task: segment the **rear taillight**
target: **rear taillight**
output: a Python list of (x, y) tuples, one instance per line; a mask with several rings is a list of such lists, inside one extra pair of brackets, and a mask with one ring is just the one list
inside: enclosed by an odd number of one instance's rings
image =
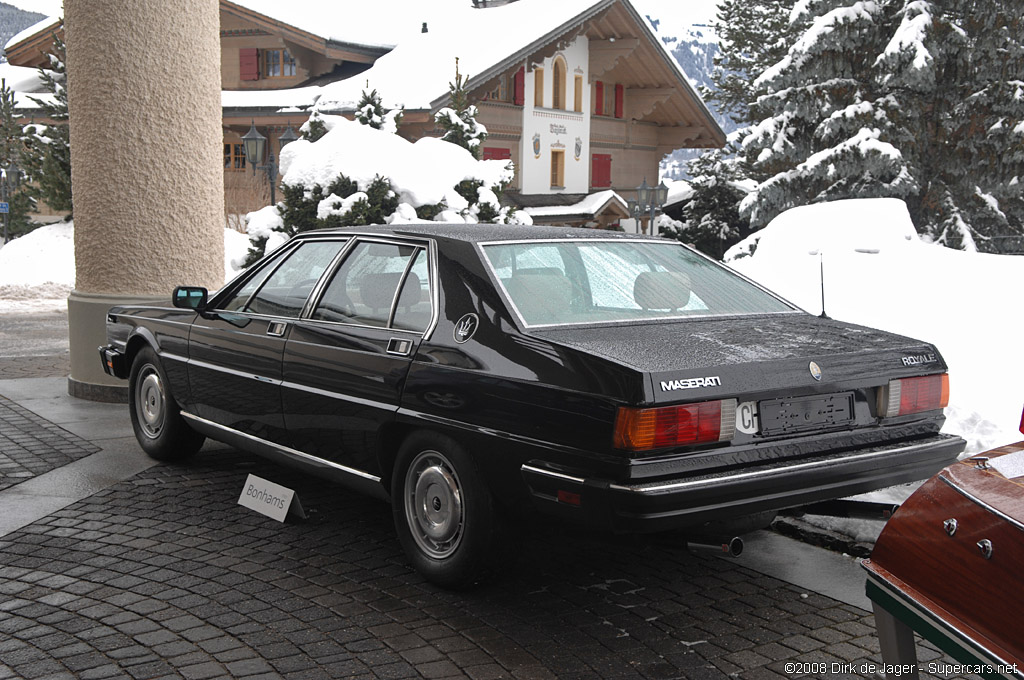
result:
[(737, 400), (729, 399), (674, 406), (641, 409), (625, 407), (619, 408), (615, 424), (614, 444), (616, 448), (632, 451), (637, 451), (729, 441), (734, 437)]
[(948, 374), (893, 380), (878, 390), (878, 416), (884, 418), (911, 414), (944, 408), (948, 405), (949, 395), (949, 385)]

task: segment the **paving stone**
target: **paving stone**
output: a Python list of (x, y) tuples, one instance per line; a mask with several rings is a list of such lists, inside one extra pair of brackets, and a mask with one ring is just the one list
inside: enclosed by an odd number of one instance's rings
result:
[[(433, 588), (410, 569), (397, 543), (387, 507), (279, 466), (222, 448), (197, 455), (190, 467), (159, 465), (0, 539), (0, 680), (10, 677), (147, 678), (319, 678), (324, 677), (549, 680), (553, 678), (742, 678), (776, 680), (789, 660), (851, 663), (877, 655), (872, 616), (868, 613), (788, 585), (721, 560), (637, 542), (577, 535), (560, 527), (539, 527), (519, 548), (509, 568), (479, 589), (457, 594)], [(280, 525), (236, 505), (239, 489), (250, 472), (296, 489), (321, 520)], [(0, 400), (0, 437), (65, 454), (80, 443)], [(944, 659), (933, 647), (921, 646), (920, 659)], [(7, 423), (20, 418), (20, 431)]]

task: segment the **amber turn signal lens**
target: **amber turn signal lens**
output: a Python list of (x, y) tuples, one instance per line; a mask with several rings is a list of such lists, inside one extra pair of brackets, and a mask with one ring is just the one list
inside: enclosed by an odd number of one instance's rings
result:
[(626, 407), (619, 408), (616, 420), (613, 443), (616, 448), (632, 451), (637, 451), (729, 441), (735, 433), (736, 399), (728, 399), (665, 407), (641, 409)]

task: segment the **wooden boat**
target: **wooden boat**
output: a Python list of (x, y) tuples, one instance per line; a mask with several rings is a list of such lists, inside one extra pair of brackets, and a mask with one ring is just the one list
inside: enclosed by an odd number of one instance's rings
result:
[[(1024, 442), (1018, 442), (954, 463), (931, 478), (900, 507), (880, 534), (870, 559), (862, 563), (868, 574), (866, 591), (873, 604), (886, 676), (916, 677), (918, 669), (936, 675), (968, 673), (988, 678), (1024, 678), (1024, 627), (1020, 617), (1024, 609)], [(946, 668), (942, 662), (917, 665), (913, 632), (933, 642), (961, 666)]]

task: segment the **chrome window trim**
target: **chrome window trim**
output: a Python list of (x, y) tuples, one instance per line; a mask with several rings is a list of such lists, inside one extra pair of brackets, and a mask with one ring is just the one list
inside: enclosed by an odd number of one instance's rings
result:
[[(319, 324), (329, 324), (333, 326), (381, 330), (392, 332), (410, 333), (421, 336), (423, 340), (429, 340), (439, 320), (439, 287), (437, 271), (437, 247), (435, 239), (416, 237), (394, 237), (359, 233), (347, 236), (350, 240), (340, 255), (325, 272), (314, 291), (315, 295), (311, 295), (303, 312), (299, 319), (305, 322)], [(394, 328), (390, 325), (395, 307), (395, 302), (401, 290), (401, 286), (412, 266), (415, 255), (404, 270), (401, 282), (392, 301), (388, 324), (384, 326), (371, 326), (362, 324), (314, 319), (311, 316), (326, 289), (328, 283), (359, 243), (382, 243), (387, 245), (408, 246), (426, 250), (428, 261), (428, 281), (431, 309), (431, 318), (426, 328), (422, 331)]]
[(378, 483), (381, 482), (381, 478), (361, 470), (342, 465), (319, 457), (296, 450), (214, 422), (185, 411), (181, 411), (181, 416), (202, 423), (207, 426), (231, 433), (249, 440), (257, 442), (291, 456), (312, 461), (338, 470), (347, 474)]
[[(808, 314), (803, 309), (737, 271), (697, 250), (671, 239), (650, 237), (634, 238), (623, 237), (617, 238), (606, 238), (517, 239), (511, 240), (479, 241), (474, 244), (492, 282), (513, 311), (517, 321), (523, 329), (551, 329), (590, 326), (610, 327), (620, 325), (628, 325), (653, 321), (672, 321), (715, 318), (717, 319), (800, 314)], [(680, 247), (725, 270), (790, 308), (788, 311), (774, 312), (759, 312), (739, 314), (688, 314), (603, 321), (564, 322), (549, 324), (531, 324), (527, 323), (496, 272), (493, 264), (486, 253), (485, 246), (546, 244), (548, 243), (649, 243), (672, 247)]]
[[(246, 270), (219, 291), (210, 302), (216, 300), (219, 305), (223, 301), (218, 298), (234, 298), (237, 294), (238, 290), (265, 268), (272, 268), (267, 276), (268, 280), (298, 246), (299, 242), (293, 239), (280, 246), (278, 250), (272, 252), (268, 257), (277, 257), (276, 261), (267, 263), (259, 267), (253, 267), (251, 272)], [(242, 310), (229, 310), (218, 307), (208, 307), (205, 311), (231, 313), (243, 313)], [(253, 292), (251, 297), (257, 295), (267, 281), (265, 281)], [(245, 304), (248, 305), (248, 299)]]

